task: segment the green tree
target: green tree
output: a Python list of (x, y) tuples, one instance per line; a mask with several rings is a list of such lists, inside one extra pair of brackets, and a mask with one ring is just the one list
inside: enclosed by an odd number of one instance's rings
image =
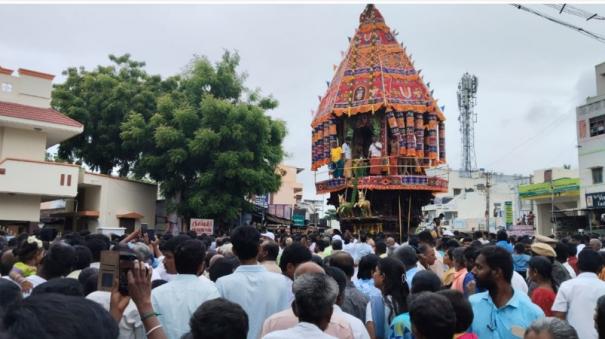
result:
[(258, 90), (249, 92), (244, 86), (245, 75), (238, 74), (239, 55), (226, 52), (218, 63), (212, 65), (205, 57), (195, 57), (181, 76), (165, 79), (173, 89), (159, 98), (157, 102), (157, 112), (149, 117), (133, 111), (122, 125), (121, 137), (126, 147), (140, 150), (140, 156), (135, 164), (134, 171), (137, 176), (149, 176), (159, 182), (163, 193), (169, 202), (168, 207), (186, 220), (192, 217), (212, 218), (227, 223), (235, 220), (240, 212), (249, 206), (245, 197), (277, 191), (280, 185), (280, 177), (276, 172), (276, 168), (283, 158), (282, 142), (286, 133), (284, 122), (270, 118), (265, 112), (276, 107), (278, 103), (270, 97), (261, 97)]
[(52, 94), (51, 107), (84, 124), (83, 133), (62, 143), (58, 151), (58, 157), (72, 161), (81, 161), (86, 164), (93, 170), (109, 175), (115, 167), (120, 176), (126, 176), (138, 155), (138, 150), (123, 144), (120, 138), (120, 126), (129, 114), (136, 113), (148, 119), (156, 111), (156, 100), (163, 90), (162, 86), (171, 84), (162, 82), (160, 76), (149, 76), (143, 69), (145, 63), (133, 60), (127, 54), (117, 57), (110, 54), (109, 58), (113, 64), (106, 66), (99, 66), (90, 72), (82, 67), (78, 68), (72, 67), (63, 72), (67, 77), (63, 84), (56, 85)]

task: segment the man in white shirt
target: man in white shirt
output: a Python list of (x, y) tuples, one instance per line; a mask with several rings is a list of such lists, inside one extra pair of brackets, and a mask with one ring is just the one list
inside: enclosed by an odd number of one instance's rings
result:
[(380, 175), (383, 169), (383, 165), (381, 157), (382, 157), (382, 147), (383, 149), (382, 143), (378, 141), (378, 137), (374, 136), (372, 138), (372, 143), (369, 148), (370, 168), (370, 175)]
[(164, 243), (161, 244), (160, 249), (162, 253), (162, 257), (158, 259), (160, 263), (157, 268), (154, 269), (152, 273), (152, 281), (159, 280), (164, 280), (168, 282), (172, 281), (176, 277), (177, 273), (175, 265), (174, 253), (177, 246), (192, 238), (187, 235), (178, 235), (171, 238)]
[(586, 339), (596, 339), (598, 336), (594, 323), (594, 314), (597, 300), (600, 296), (605, 295), (605, 282), (600, 280), (597, 275), (603, 265), (599, 254), (589, 248), (586, 248), (578, 254), (578, 268), (580, 273), (576, 278), (565, 281), (560, 286), (552, 308), (554, 315), (560, 319), (565, 320), (577, 330), (579, 338)]
[(347, 136), (346, 138), (345, 136), (345, 141), (342, 145), (341, 147), (343, 152), (344, 162), (344, 174), (345, 178), (348, 178), (352, 176), (352, 151), (350, 146), (351, 142), (351, 137)]
[(295, 326), (289, 329), (272, 332), (262, 338), (266, 339), (287, 339), (302, 338), (325, 339), (335, 339), (335, 337), (328, 335), (323, 332), (328, 326), (333, 312), (333, 306), (339, 293), (337, 284), (333, 278), (321, 273), (308, 273), (302, 275), (295, 280), (293, 284), (293, 288), (295, 300), (292, 306), (295, 314), (299, 318), (299, 323)]
[(257, 259), (260, 245), (260, 234), (253, 226), (241, 226), (234, 229), (231, 235), (232, 248), (233, 252), (240, 260), (240, 266), (231, 274), (220, 278), (215, 282), (222, 297), (241, 306), (247, 312), (249, 324), (248, 339), (258, 339), (264, 321), (271, 315), (289, 307), (288, 298), (288, 286), (284, 277), (278, 274), (267, 271), (263, 266), (258, 264)]
[(175, 248), (175, 264), (178, 275), (171, 281), (152, 290), (152, 301), (153, 309), (159, 314), (158, 318), (163, 327), (168, 339), (180, 339), (184, 334), (189, 332), (189, 320), (198, 307), (205, 301), (221, 297), (215, 285), (208, 279), (202, 276), (204, 268), (205, 245), (199, 240), (190, 239), (184, 242)]

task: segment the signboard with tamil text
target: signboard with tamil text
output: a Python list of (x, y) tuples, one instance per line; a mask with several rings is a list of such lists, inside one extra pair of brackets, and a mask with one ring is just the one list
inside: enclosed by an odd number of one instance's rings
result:
[(533, 236), (535, 233), (534, 226), (532, 225), (513, 225), (510, 230), (507, 231), (507, 232), (509, 236), (513, 235), (518, 237), (523, 236)]
[(212, 235), (213, 233), (214, 220), (212, 219), (198, 219), (192, 218), (190, 221), (190, 230), (191, 230), (197, 233), (196, 234), (200, 235), (204, 234), (208, 235)]

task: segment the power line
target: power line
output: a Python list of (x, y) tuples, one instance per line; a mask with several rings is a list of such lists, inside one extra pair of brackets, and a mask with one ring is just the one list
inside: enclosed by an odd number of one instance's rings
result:
[[(484, 167), (487, 168), (499, 162), (504, 159), (508, 158), (509, 155), (513, 154), (516, 150), (520, 148), (529, 142), (554, 130), (554, 127), (561, 123), (565, 121), (565, 118), (571, 113), (569, 112), (560, 115), (555, 119), (551, 121), (548, 125), (545, 126), (540, 130), (535, 133), (530, 137), (526, 139), (514, 147), (509, 151)], [(552, 127), (548, 132), (546, 130)], [(570, 112), (574, 112), (573, 110)]]
[(594, 39), (602, 43), (605, 43), (605, 36), (594, 33), (586, 30), (582, 28), (568, 23), (545, 14), (531, 8), (529, 8), (519, 4), (511, 4), (518, 9), (523, 10), (530, 13), (541, 17), (550, 21), (561, 25), (578, 32), (589, 37)]
[(605, 20), (605, 17), (602, 16), (595, 13), (590, 12), (570, 5), (564, 4), (546, 4), (546, 6), (550, 7), (557, 10), (560, 14), (564, 12), (572, 15), (580, 17), (587, 20)]

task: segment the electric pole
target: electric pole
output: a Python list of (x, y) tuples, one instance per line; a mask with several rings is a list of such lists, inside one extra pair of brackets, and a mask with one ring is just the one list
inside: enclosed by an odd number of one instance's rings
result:
[(489, 234), (489, 226), (490, 206), (490, 199), (491, 175), (492, 175), (489, 171), (484, 173), (486, 181), (485, 185), (486, 195), (485, 219), (486, 225), (486, 230)]

